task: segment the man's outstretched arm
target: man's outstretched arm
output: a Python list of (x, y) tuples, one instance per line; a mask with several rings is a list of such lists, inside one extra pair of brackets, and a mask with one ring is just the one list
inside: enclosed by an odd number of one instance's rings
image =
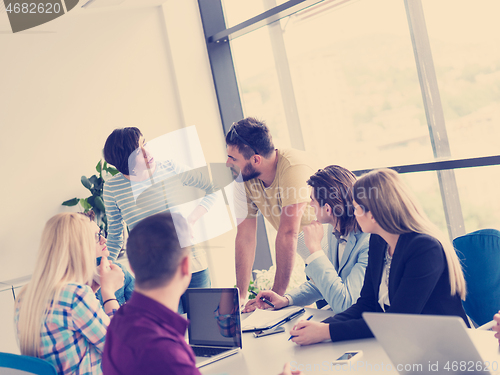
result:
[(294, 264), (295, 255), (296, 251), (298, 235), (300, 231), (301, 218), (308, 203), (304, 202), (290, 205), (283, 207), (280, 218), (280, 223), (276, 239), (276, 273), (274, 283), (272, 290), (283, 296), (289, 283)]
[(247, 218), (240, 223), (237, 228), (237, 232), (235, 244), (235, 257), (236, 275), (237, 287), (239, 288), (241, 301), (246, 298), (251, 275), (252, 267), (255, 259), (256, 243), (257, 218)]

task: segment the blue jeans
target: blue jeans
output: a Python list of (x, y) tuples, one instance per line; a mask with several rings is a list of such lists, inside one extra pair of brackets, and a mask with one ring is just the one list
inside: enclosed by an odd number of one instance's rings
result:
[[(210, 276), (208, 268), (198, 272), (193, 273), (190, 284), (189, 284), (188, 288), (211, 288), (211, 283)], [(178, 310), (179, 314), (185, 313), (187, 309), (186, 303), (187, 303), (186, 299), (187, 297), (185, 292), (181, 297)]]

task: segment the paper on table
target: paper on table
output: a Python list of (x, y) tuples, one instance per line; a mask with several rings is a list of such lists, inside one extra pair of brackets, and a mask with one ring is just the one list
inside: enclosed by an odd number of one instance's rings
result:
[(242, 330), (245, 331), (261, 329), (265, 329), (281, 321), (291, 315), (303, 309), (303, 307), (291, 306), (278, 310), (269, 310), (257, 309), (248, 317), (242, 321)]

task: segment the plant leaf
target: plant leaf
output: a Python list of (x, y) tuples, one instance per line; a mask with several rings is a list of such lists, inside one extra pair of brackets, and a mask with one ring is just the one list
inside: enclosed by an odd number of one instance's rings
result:
[(100, 179), (99, 177), (94, 185), (94, 189), (96, 190), (97, 194), (98, 195), (102, 195), (104, 181), (100, 176)]
[(114, 168), (110, 168), (109, 173), (113, 176), (119, 173), (119, 172), (118, 170)]
[(91, 189), (92, 185), (88, 178), (86, 176), (82, 176), (81, 179), (82, 185), (89, 190)]
[(81, 200), (80, 198), (80, 203), (82, 206), (85, 212), (90, 211), (88, 210), (92, 209), (92, 206), (88, 203), (86, 198), (82, 198)]
[(102, 160), (99, 160), (98, 164), (96, 166), (96, 171), (99, 173), (101, 173), (102, 167), (101, 162), (102, 164)]
[(105, 208), (104, 203), (101, 197), (100, 196), (96, 196), (94, 200), (94, 204), (100, 211), (105, 212)]
[(90, 183), (95, 186), (96, 185), (98, 181), (98, 177), (96, 175), (92, 175), (89, 179)]
[(80, 200), (81, 199), (75, 198), (68, 200), (62, 203), (62, 205), (67, 206), (74, 206), (78, 204)]
[(105, 169), (104, 167), (105, 170), (113, 176), (117, 174), (118, 172), (119, 171), (115, 168), (108, 165)]

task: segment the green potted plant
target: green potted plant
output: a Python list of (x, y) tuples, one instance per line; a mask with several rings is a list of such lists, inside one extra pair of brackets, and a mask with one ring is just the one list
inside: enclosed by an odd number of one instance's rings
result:
[(69, 199), (61, 204), (65, 206), (73, 206), (80, 204), (84, 212), (87, 212), (92, 209), (96, 215), (96, 220), (99, 227), (107, 233), (107, 220), (103, 198), (103, 188), (105, 180), (109, 175), (113, 176), (118, 173), (117, 169), (109, 166), (106, 162), (101, 159), (96, 166), (97, 174), (90, 177), (82, 176), (81, 181), (82, 185), (90, 191), (91, 195), (86, 198), (77, 198)]

